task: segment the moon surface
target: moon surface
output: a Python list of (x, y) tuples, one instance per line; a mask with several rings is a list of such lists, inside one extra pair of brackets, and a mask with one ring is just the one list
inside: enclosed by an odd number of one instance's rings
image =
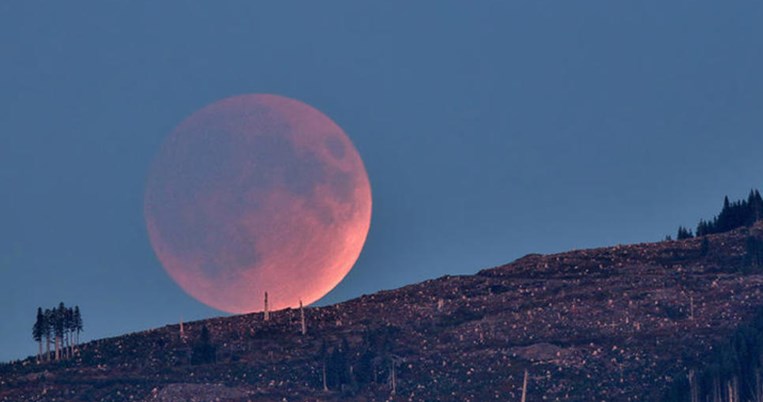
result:
[(151, 244), (166, 271), (185, 292), (209, 306), (231, 313), (244, 313), (263, 310), (264, 293), (268, 292), (270, 308), (274, 310), (297, 306), (300, 300), (309, 304), (321, 298), (338, 284), (355, 264), (366, 239), (370, 224), (372, 200), (368, 176), (358, 152), (341, 128), (318, 110), (300, 101), (276, 95), (251, 94), (227, 98), (206, 106), (181, 122), (167, 138), (150, 170), (144, 202), (144, 213)]

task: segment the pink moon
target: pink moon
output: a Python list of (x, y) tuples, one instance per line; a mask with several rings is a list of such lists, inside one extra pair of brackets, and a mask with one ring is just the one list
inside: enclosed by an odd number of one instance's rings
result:
[(204, 107), (181, 122), (167, 138), (150, 169), (144, 202), (144, 213), (150, 241), (158, 258), (169, 275), (185, 292), (206, 305), (231, 313), (245, 313), (263, 310), (264, 293), (268, 292), (270, 310), (297, 307), (301, 299), (306, 305), (317, 301), (337, 285), (353, 267), (364, 245), (370, 225), (372, 200), (369, 179), (359, 154), (344, 131), (322, 112), (300, 101), (276, 95), (250, 94), (227, 98)]

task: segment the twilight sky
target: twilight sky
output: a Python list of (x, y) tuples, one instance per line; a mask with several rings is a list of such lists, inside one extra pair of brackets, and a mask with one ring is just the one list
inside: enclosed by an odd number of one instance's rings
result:
[(357, 264), (341, 284), (318, 304), (326, 304), (447, 274), (469, 274), (531, 253), (659, 240), (681, 224), (690, 226), (718, 212), (724, 194), (740, 199), (754, 186), (763, 187), (763, 5), (751, 2), (655, 1), (614, 4), (610, 1), (504, 2), (290, 2), (108, 2), (31, 4), (25, 0), (0, 2), (0, 321), (0, 362), (35, 353), (31, 330), (37, 306), (80, 305), (85, 320), (86, 340), (223, 314), (188, 297), (164, 272), (150, 245), (143, 217), (143, 200), (149, 166), (169, 132), (189, 114), (217, 100), (242, 93), (273, 93), (295, 98), (316, 107), (342, 127), (360, 152), (370, 179), (374, 203), (369, 237)]

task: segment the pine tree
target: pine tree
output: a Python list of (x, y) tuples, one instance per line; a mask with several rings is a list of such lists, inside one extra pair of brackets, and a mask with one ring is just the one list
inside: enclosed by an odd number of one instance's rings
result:
[(341, 342), (342, 364), (339, 368), (340, 368), (341, 372), (340, 380), (343, 385), (347, 385), (351, 388), (355, 388), (356, 382), (353, 377), (351, 364), (350, 360), (351, 356), (351, 352), (350, 348), (349, 343), (346, 338), (343, 337)]
[(69, 354), (70, 358), (73, 354), (74, 350), (74, 336), (76, 329), (76, 323), (75, 318), (74, 309), (75, 308), (71, 307), (67, 309), (68, 319), (68, 334)]
[(745, 258), (746, 262), (750, 267), (754, 268), (758, 268), (763, 267), (763, 240), (760, 240), (753, 236), (749, 236), (746, 240), (746, 253)]
[(54, 323), (53, 330), (54, 328), (55, 342), (55, 359), (60, 361), (61, 357), (62, 341), (64, 334), (65, 307), (63, 302), (61, 302), (58, 307), (53, 313)]
[(704, 220), (700, 220), (696, 230), (696, 233), (698, 237), (705, 236), (709, 234), (710, 234), (709, 225), (709, 223)]
[(64, 329), (63, 344), (64, 358), (67, 358), (71, 356), (71, 338), (73, 323), (73, 310), (70, 308), (64, 308), (64, 314), (63, 321)]
[(79, 338), (80, 334), (83, 330), (83, 323), (79, 307), (75, 305), (74, 312), (74, 329), (76, 332), (75, 342), (75, 346), (78, 346), (79, 344), (80, 339)]
[(44, 320), (45, 324), (44, 329), (45, 343), (46, 355), (45, 360), (48, 361), (50, 360), (50, 348), (51, 340), (53, 332), (54, 324), (54, 315), (52, 310), (46, 309), (44, 312)]
[(709, 241), (707, 237), (703, 237), (701, 242), (700, 251), (701, 256), (707, 256), (709, 252)]
[(759, 221), (763, 218), (763, 198), (757, 189), (751, 196), (751, 212), (753, 220), (753, 223)]
[(349, 385), (351, 382), (350, 367), (348, 359), (349, 351), (349, 345), (346, 339), (343, 338), (339, 346), (334, 348), (330, 355), (329, 355), (327, 367), (328, 375), (328, 386), (331, 388), (342, 389), (344, 385)]
[(42, 359), (43, 350), (42, 347), (42, 341), (44, 337), (47, 325), (43, 312), (41, 307), (38, 307), (37, 312), (36, 320), (33, 329), (33, 337), (36, 342), (38, 342), (38, 351), (37, 360), (39, 363)]
[(690, 229), (688, 229), (682, 226), (680, 226), (678, 230), (677, 236), (677, 240), (683, 240), (693, 238), (694, 236)]
[(216, 358), (216, 348), (213, 344), (209, 331), (206, 325), (202, 327), (201, 335), (192, 350), (191, 364), (202, 364), (213, 363)]

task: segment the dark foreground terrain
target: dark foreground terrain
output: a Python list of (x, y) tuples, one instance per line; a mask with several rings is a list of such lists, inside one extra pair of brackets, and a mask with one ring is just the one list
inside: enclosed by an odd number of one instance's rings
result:
[[(685, 381), (690, 369), (700, 370), (708, 364), (708, 356), (763, 307), (763, 270), (750, 260), (746, 246), (752, 238), (763, 238), (763, 225), (694, 239), (576, 251), (553, 255), (530, 255), (504, 266), (486, 270), (471, 276), (448, 276), (390, 291), (381, 292), (331, 306), (305, 309), (307, 334), (302, 336), (299, 310), (276, 311), (266, 323), (261, 313), (186, 323), (181, 337), (179, 324), (81, 345), (75, 356), (67, 361), (37, 364), (33, 358), (0, 366), (0, 401), (46, 401), (81, 400), (126, 401), (404, 400), (520, 401), (524, 371), (528, 372), (527, 401), (659, 401), (678, 381)], [(202, 327), (207, 326), (212, 342), (201, 345)]]

